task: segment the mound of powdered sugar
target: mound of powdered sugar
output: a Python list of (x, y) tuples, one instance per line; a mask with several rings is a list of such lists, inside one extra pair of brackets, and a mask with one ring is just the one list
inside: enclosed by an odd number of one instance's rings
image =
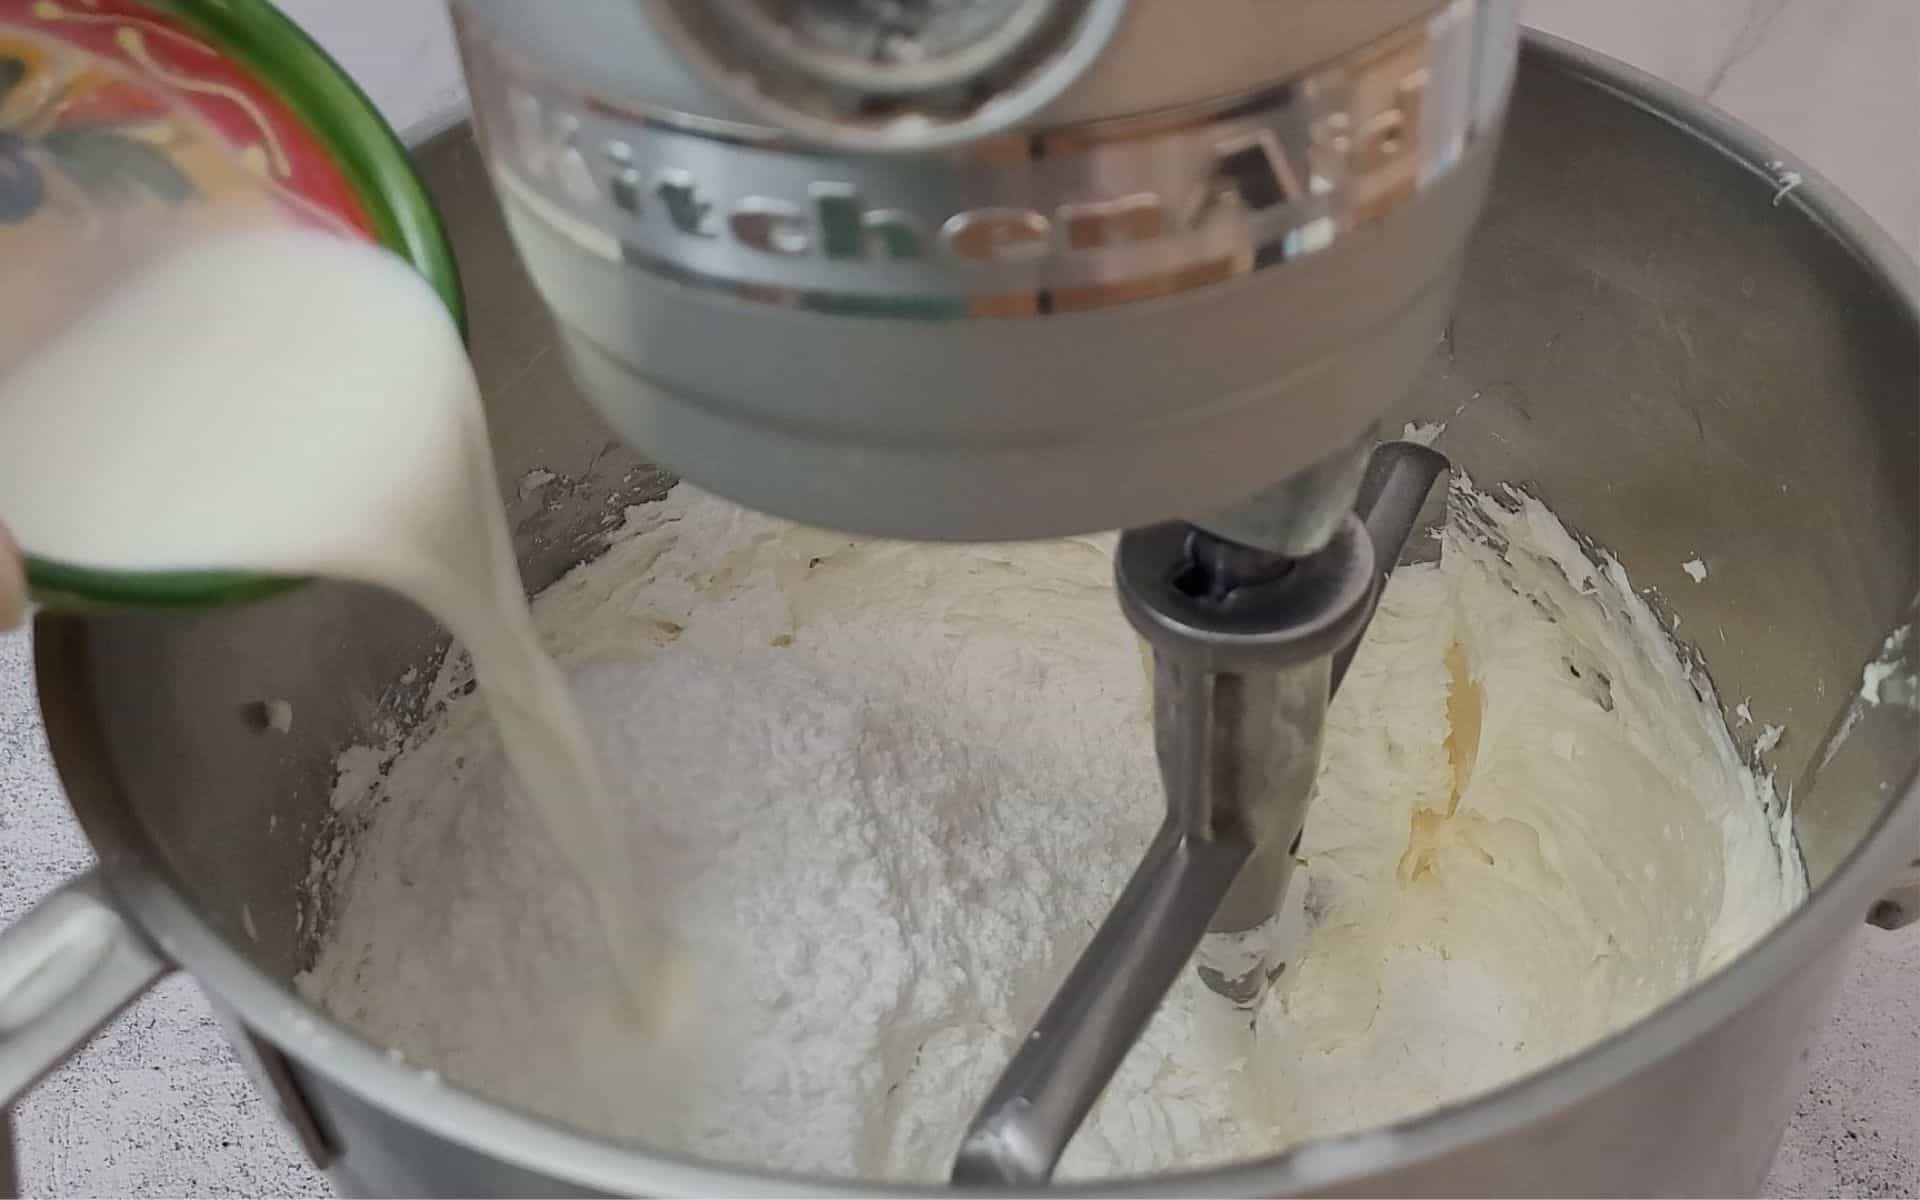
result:
[[(608, 776), (623, 792), (634, 861), (631, 902), (656, 916), (678, 949), (660, 973), (680, 1002), (674, 1028), (649, 1032), (628, 1018), (581, 893), (511, 783), (455, 655), (436, 690), (451, 699), (416, 733), (379, 751), (386, 772), (343, 772), (339, 808), (357, 834), (327, 878), (335, 914), (303, 989), (337, 1016), (455, 1082), (588, 1129), (717, 1160), (816, 1173), (940, 1179), (968, 1118), (1133, 868), (1164, 809), (1151, 747), (1146, 659), (1112, 603), (1109, 539), (987, 546), (910, 545), (845, 538), (752, 515), (686, 487), (635, 511), (606, 554), (543, 592), (534, 612), (578, 694)], [(1304, 947), (1251, 1025), (1189, 975), (1178, 985), (1070, 1148), (1061, 1173), (1080, 1177), (1222, 1161), (1394, 1117), (1514, 1078), (1630, 1021), (1759, 934), (1800, 897), (1799, 867), (1764, 783), (1741, 765), (1716, 711), (1621, 575), (1595, 567), (1536, 502), (1496, 505), (1462, 487), (1443, 562), (1398, 572), (1330, 718), (1324, 769), (1289, 902), (1307, 915)], [(1619, 829), (1623, 802), (1662, 818)]]
[[(672, 1037), (651, 1040), (625, 1028), (580, 893), (516, 795), (473, 698), (457, 698), (371, 789), (356, 771), (343, 806), (372, 822), (355, 841), (324, 952), (302, 984), (334, 1012), (449, 1078), (596, 1130), (730, 1160), (809, 1170), (927, 1176), (942, 1173), (956, 1135), (1141, 854), (1162, 813), (1136, 641), (1112, 605), (1107, 548), (1098, 541), (938, 549), (854, 541), (749, 515), (685, 487), (641, 510), (606, 556), (543, 593), (535, 612), (573, 678), (609, 779), (625, 789), (637, 871), (632, 893), (678, 941), (691, 1011)], [(1173, 1062), (1171, 1048), (1197, 1046), (1194, 1005), (1213, 998), (1187, 980), (1068, 1162), (1087, 1172), (1130, 1169), (1206, 1151), (1232, 1119), (1204, 1060)]]

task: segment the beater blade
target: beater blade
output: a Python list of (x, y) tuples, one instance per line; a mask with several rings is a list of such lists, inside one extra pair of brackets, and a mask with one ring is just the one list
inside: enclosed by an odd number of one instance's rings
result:
[(974, 1118), (957, 1156), (951, 1178), (961, 1184), (1029, 1184), (1050, 1178), (1063, 1150), (1187, 962), (1212, 937), (1217, 951), (1201, 960), (1201, 978), (1232, 1001), (1252, 1007), (1276, 971), (1261, 941), (1284, 896), (1315, 776), (1326, 708), (1432, 484), (1448, 463), (1434, 450), (1404, 442), (1376, 447), (1361, 486), (1359, 515), (1349, 516), (1323, 550), (1292, 560), (1231, 543), (1179, 522), (1124, 532), (1115, 565), (1122, 610), (1154, 650), (1155, 739), (1167, 800), (1167, 816), (1133, 876)]

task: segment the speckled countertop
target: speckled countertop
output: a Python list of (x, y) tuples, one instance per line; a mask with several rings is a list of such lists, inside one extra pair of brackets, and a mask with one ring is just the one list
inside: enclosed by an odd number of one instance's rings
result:
[[(1920, 254), (1920, 4), (1899, 0), (1526, 0), (1528, 22), (1619, 57), (1710, 100), (1760, 129), (1848, 191), (1908, 252)], [(327, 1195), (327, 1183), (307, 1166), (237, 1067), (193, 982), (177, 976), (150, 993), (30, 1096), (16, 1114), (25, 1193), (38, 1196)], [(1920, 927), (1898, 933), (1864, 930), (1842, 995), (1814, 1052), (1810, 1083), (1765, 1187), (1775, 1197), (1920, 1195)], [(17, 919), (42, 895), (85, 867), (91, 858), (54, 781), (35, 709), (24, 634), (0, 638), (0, 927)], [(282, 0), (358, 76), (402, 130), (439, 126), (463, 100), (442, 6), (421, 0)]]

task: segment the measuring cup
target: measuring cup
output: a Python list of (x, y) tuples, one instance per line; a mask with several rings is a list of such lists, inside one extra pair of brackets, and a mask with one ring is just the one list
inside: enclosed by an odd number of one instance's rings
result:
[[(269, 222), (289, 221), (384, 245), (407, 259), (434, 285), (464, 330), (464, 310), (456, 267), (443, 228), (397, 137), (353, 81), (292, 22), (264, 0), (0, 0), (0, 273), (32, 284), (0, 293), (0, 374), (69, 322), (117, 278), (189, 240)], [(299, 580), (215, 570), (119, 571), (35, 556), (28, 545), (24, 563), (30, 599), (41, 606), (65, 608), (196, 605), (253, 599), (291, 586)]]

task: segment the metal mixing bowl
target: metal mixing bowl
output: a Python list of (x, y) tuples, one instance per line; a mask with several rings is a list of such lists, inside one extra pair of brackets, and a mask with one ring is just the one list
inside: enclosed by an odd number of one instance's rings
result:
[[(1812, 175), (1788, 190), (1775, 147), (1663, 85), (1560, 43), (1534, 38), (1524, 55), (1505, 156), (1448, 334), (1401, 418), (1447, 421), (1443, 447), (1481, 481), (1527, 481), (1571, 523), (1614, 549), (1705, 648), (1721, 695), (1790, 730), (1770, 759), (1791, 792), (1815, 893), (1805, 907), (1727, 969), (1606, 1042), (1508, 1087), (1385, 1130), (1307, 1145), (1271, 1159), (1185, 1176), (1102, 1184), (1100, 1191), (1735, 1194), (1757, 1186), (1802, 1087), (1805, 1057), (1864, 913), (1920, 851), (1915, 714), (1892, 704), (1872, 709), (1820, 767), (1864, 663), (1907, 614), (1920, 572), (1920, 292), (1912, 265), (1852, 206)], [(43, 708), (60, 774), (102, 861), (98, 875), (9, 931), (0, 969), (30, 956), (69, 985), (60, 1008), (0, 1046), (0, 1098), (170, 963), (191, 971), (232, 1022), (235, 1044), (315, 1157), (347, 1192), (467, 1194), (848, 1191), (847, 1185), (745, 1174), (590, 1137), (423, 1077), (302, 1002), (287, 984), (313, 947), (295, 918), (314, 840), (333, 833), (327, 801), (335, 751), (364, 734), (408, 667), (428, 663), (442, 642), (434, 625), (391, 598), (345, 586), (313, 586), (254, 605), (195, 614), (42, 618), (35, 643)], [(457, 130), (419, 149), (420, 166), (451, 230), (467, 286), (473, 344), (528, 586), (539, 588), (594, 551), (621, 501), (660, 494), (669, 481), (611, 440), (569, 383), (550, 323), (511, 252), (468, 134)], [(298, 716), (288, 737), (263, 735), (250, 715), (266, 697), (290, 699)], [(558, 476), (534, 497), (519, 498), (514, 481), (537, 466)], [(1681, 564), (1698, 554), (1712, 573), (1696, 585)]]

